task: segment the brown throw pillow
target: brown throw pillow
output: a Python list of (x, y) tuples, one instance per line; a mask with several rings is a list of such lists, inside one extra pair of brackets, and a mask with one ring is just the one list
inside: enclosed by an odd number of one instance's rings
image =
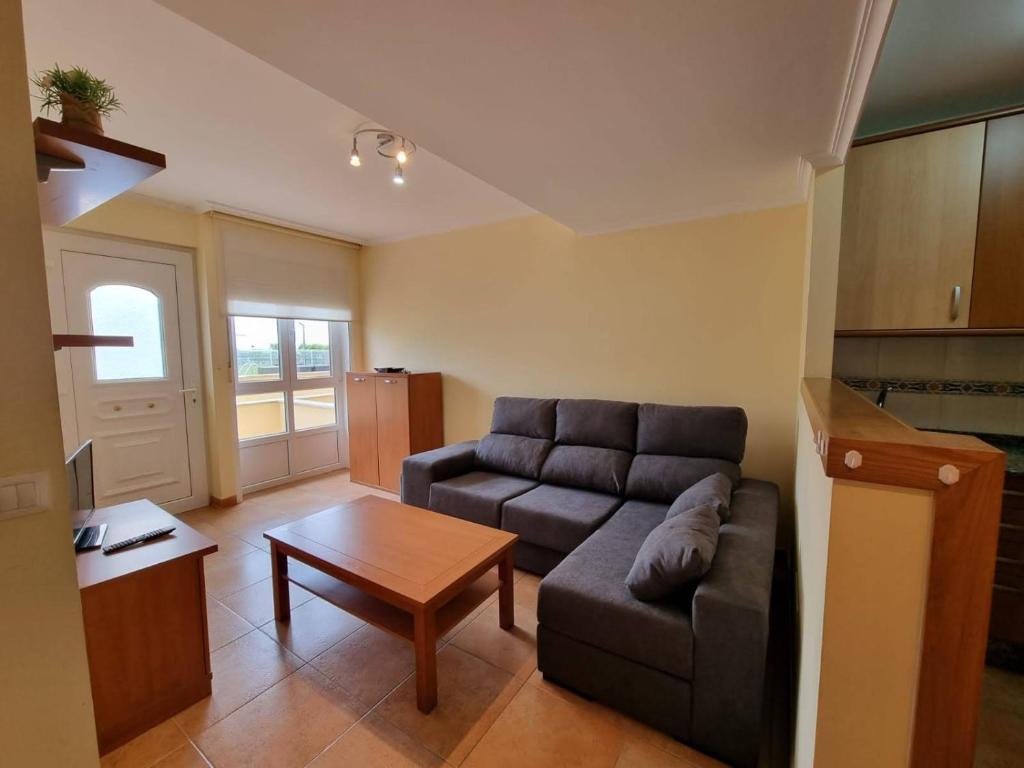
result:
[(626, 579), (626, 585), (634, 596), (640, 600), (651, 601), (667, 597), (682, 586), (701, 577), (709, 570), (717, 547), (720, 520), (716, 510), (707, 504), (683, 511), (667, 519), (648, 535), (637, 554), (633, 565)]

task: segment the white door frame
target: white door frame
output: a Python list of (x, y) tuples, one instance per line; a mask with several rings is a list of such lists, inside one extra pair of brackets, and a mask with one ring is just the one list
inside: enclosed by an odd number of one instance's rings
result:
[[(174, 266), (178, 304), (183, 384), (192, 496), (162, 504), (167, 511), (177, 513), (209, 505), (209, 498), (201, 365), (196, 294), (194, 250), (122, 239), (43, 228), (43, 240), (53, 333), (66, 333), (68, 329), (63, 279), (62, 251), (70, 251), (166, 264)], [(79, 444), (73, 381), (68, 350), (55, 352), (62, 425), (66, 453)]]

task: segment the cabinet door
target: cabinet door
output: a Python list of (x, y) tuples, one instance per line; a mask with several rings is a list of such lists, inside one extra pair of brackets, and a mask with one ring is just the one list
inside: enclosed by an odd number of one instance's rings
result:
[(350, 462), (350, 476), (353, 481), (375, 485), (379, 485), (377, 415), (374, 377), (349, 372), (346, 376)]
[(972, 124), (859, 147), (850, 151), (845, 176), (836, 324), (837, 330), (947, 328), (966, 327), (968, 323), (984, 141), (984, 124)]
[(974, 272), (970, 325), (977, 328), (1024, 327), (1024, 113), (988, 121)]
[(376, 393), (378, 420), (378, 440), (379, 486), (397, 492), (399, 488), (402, 461), (410, 452), (409, 416), (408, 401), (408, 383), (405, 377), (377, 377), (376, 382)]

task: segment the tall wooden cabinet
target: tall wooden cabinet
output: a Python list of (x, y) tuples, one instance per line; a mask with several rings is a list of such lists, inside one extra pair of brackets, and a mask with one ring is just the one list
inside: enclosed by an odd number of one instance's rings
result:
[(1024, 113), (988, 120), (974, 269), (973, 300), (970, 316), (971, 328), (1024, 328)]
[(846, 167), (836, 330), (966, 328), (969, 322), (979, 199), (985, 143), (985, 123), (976, 123), (863, 146), (851, 150)]
[(402, 459), (410, 455), (443, 446), (443, 416), (441, 374), (433, 372), (401, 374), (351, 373), (346, 374), (351, 480), (398, 493)]

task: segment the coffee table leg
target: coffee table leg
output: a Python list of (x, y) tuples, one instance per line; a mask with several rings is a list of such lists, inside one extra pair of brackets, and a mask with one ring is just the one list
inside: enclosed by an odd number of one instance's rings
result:
[(289, 592), (287, 556), (280, 552), (276, 543), (271, 541), (272, 582), (275, 620), (284, 622), (290, 620), (290, 596)]
[(435, 708), (437, 701), (436, 644), (436, 630), (435, 615), (431, 610), (414, 614), (415, 634), (416, 680), (417, 708), (425, 714), (429, 713)]
[(512, 628), (514, 624), (514, 558), (513, 551), (510, 547), (499, 563), (499, 623), (501, 628), (506, 629)]

